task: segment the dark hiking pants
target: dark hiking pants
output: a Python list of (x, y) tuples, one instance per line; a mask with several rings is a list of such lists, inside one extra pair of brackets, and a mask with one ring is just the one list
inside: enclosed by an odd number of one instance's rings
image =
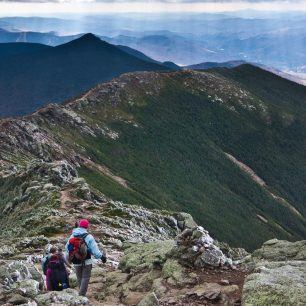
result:
[(75, 268), (77, 279), (79, 290), (79, 295), (84, 296), (85, 296), (87, 291), (90, 278), (91, 274), (92, 266), (91, 264), (89, 265), (85, 265), (75, 266)]

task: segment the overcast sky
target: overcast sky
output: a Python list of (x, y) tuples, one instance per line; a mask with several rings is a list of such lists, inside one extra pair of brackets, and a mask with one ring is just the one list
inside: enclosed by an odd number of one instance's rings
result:
[(221, 12), (251, 9), (267, 11), (306, 11), (306, 0), (252, 0), (246, 1), (224, 0), (223, 1), (217, 0), (154, 0), (143, 1), (131, 0), (43, 0), (0, 0), (0, 15), (5, 16), (56, 14), (57, 13), (76, 13), (80, 14), (115, 12)]

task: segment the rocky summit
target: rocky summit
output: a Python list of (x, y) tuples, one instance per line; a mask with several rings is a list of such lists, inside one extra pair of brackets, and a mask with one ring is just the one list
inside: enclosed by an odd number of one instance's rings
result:
[[(27, 117), (0, 120), (0, 303), (4, 305), (119, 305), (159, 306), (224, 305), (301, 305), (305, 304), (305, 217), (305, 187), (304, 166), (305, 119), (300, 101), (306, 96), (306, 89), (249, 65), (236, 68), (206, 71), (152, 72), (130, 73), (96, 87), (63, 105), (51, 104)], [(70, 275), (71, 288), (60, 292), (46, 292), (40, 264), (42, 256), (51, 245), (63, 247), (77, 221), (86, 217), (91, 224), (91, 231), (107, 254), (108, 262), (104, 265), (95, 263), (87, 297), (79, 297), (76, 290), (76, 276), (73, 271)], [(290, 106), (288, 95), (281, 94), (285, 88), (291, 94)], [(264, 83), (270, 81), (271, 88), (264, 87)], [(253, 83), (255, 76), (261, 76), (257, 83)]]

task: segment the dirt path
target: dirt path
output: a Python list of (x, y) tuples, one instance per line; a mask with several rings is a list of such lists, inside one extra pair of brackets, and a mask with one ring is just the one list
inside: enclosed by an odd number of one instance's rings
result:
[[(224, 154), (243, 171), (249, 175), (253, 181), (254, 181), (266, 190), (277, 202), (291, 210), (293, 213), (302, 218), (304, 218), (303, 217), (299, 211), (291, 204), (285, 199), (281, 197), (276, 195), (272, 192), (271, 192), (269, 187), (263, 179), (257, 175), (255, 171), (251, 169), (251, 168), (235, 158), (235, 157), (230, 154), (226, 153)], [(283, 230), (287, 231), (284, 229), (283, 229)]]
[(130, 189), (126, 180), (112, 173), (110, 169), (109, 170), (106, 166), (99, 164), (98, 164), (88, 159), (89, 158), (82, 157), (83, 160), (85, 165), (95, 170), (96, 170), (109, 177), (118, 183), (122, 186), (128, 189)]

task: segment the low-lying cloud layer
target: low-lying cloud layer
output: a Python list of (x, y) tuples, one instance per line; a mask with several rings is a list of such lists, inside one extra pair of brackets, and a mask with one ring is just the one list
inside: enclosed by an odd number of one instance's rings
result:
[(137, 13), (190, 13), (209, 12), (213, 13), (220, 12), (230, 12), (242, 10), (250, 10), (284, 12), (291, 11), (306, 12), (306, 0), (249, 0), (247, 1), (239, 0), (164, 0), (0, 0), (0, 16), (11, 16), (56, 15), (59, 13), (68, 14), (81, 14), (120, 13), (136, 12)]
[(183, 0), (149, 0), (145, 1), (137, 0), (0, 0), (0, 3), (10, 2), (35, 3), (82, 3), (82, 2), (86, 3), (90, 2), (99, 3), (167, 3), (171, 4), (184, 3), (225, 3), (223, 4), (230, 3), (287, 3), (285, 4), (305, 3), (306, 5), (306, 0), (239, 0)]

